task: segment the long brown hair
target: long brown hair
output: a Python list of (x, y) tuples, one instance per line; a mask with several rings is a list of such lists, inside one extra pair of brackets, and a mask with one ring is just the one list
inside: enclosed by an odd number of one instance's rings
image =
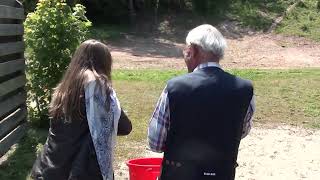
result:
[(111, 74), (112, 58), (110, 53), (106, 45), (96, 40), (87, 40), (80, 45), (77, 49), (72, 58), (68, 68), (66, 71), (64, 76), (54, 91), (49, 109), (50, 118), (55, 119), (63, 118), (67, 121), (70, 121), (78, 119), (82, 119), (85, 115), (83, 114), (84, 86), (87, 82), (89, 77), (86, 71), (90, 70), (94, 76), (98, 85), (100, 85), (101, 89), (105, 89), (107, 97), (106, 102), (110, 102), (111, 82)]

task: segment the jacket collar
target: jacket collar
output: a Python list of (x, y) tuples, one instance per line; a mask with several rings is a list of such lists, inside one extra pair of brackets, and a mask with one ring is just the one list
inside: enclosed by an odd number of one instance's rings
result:
[(199, 65), (195, 68), (193, 72), (198, 71), (196, 70), (202, 69), (208, 67), (216, 67), (221, 69), (221, 67), (218, 63), (214, 62), (205, 62), (207, 63), (203, 63)]

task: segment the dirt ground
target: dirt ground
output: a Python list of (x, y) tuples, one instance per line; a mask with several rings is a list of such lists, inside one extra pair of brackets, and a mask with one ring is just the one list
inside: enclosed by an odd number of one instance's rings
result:
[[(238, 162), (239, 166), (237, 170), (237, 179), (244, 180), (300, 180), (304, 179), (313, 180), (320, 180), (320, 131), (302, 129), (288, 126), (281, 126), (274, 128), (269, 128), (257, 127), (253, 128), (249, 136), (244, 139), (241, 143)], [(224, 68), (284, 69), (293, 68), (320, 67), (320, 44), (300, 38), (294, 37), (286, 37), (278, 35), (258, 33), (236, 34), (225, 29), (224, 33), (227, 38), (228, 46), (225, 56), (221, 63)], [(114, 69), (185, 69), (181, 49), (184, 45), (184, 40), (183, 38), (178, 42), (159, 37), (141, 37), (126, 35), (123, 39), (109, 44), (114, 61)], [(120, 162), (119, 169), (115, 170), (117, 179), (128, 179), (128, 170), (124, 162)], [(146, 151), (140, 155), (143, 157), (158, 156), (162, 156), (162, 154), (156, 154)]]
[[(225, 56), (221, 63), (223, 67), (228, 69), (233, 68), (255, 68), (275, 69), (291, 68), (314, 67), (320, 67), (320, 44), (306, 40), (302, 38), (284, 37), (279, 35), (256, 33), (252, 35), (246, 35), (239, 37), (235, 37), (227, 36), (228, 47), (225, 53)], [(182, 57), (182, 53), (181, 49), (184, 45), (184, 40), (182, 39), (178, 42), (174, 42), (164, 38), (158, 37), (139, 37), (127, 35), (123, 39), (109, 44), (114, 61), (114, 69), (144, 69), (148, 68), (155, 69), (184, 69), (185, 65)]]
[(286, 126), (282, 126), (274, 129), (256, 128), (253, 129), (250, 135), (241, 142), (239, 157), (239, 167), (237, 173), (237, 179), (246, 180), (300, 180), (304, 179), (313, 180), (320, 180), (320, 131), (313, 131)]
[[(320, 131), (309, 130), (285, 126), (281, 126), (274, 128), (265, 128), (259, 127), (253, 128), (249, 135), (241, 141), (238, 161), (239, 167), (237, 168), (236, 177), (237, 180), (320, 180)], [(120, 168), (116, 172), (117, 179), (122, 180), (128, 179), (128, 169), (124, 163), (121, 163)], [(162, 157), (162, 154), (154, 153), (146, 151), (143, 157)]]

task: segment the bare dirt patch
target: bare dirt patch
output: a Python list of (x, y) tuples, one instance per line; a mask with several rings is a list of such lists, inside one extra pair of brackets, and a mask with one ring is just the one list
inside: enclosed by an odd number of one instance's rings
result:
[[(257, 68), (272, 69), (293, 68), (316, 67), (320, 67), (320, 43), (309, 41), (303, 38), (285, 37), (278, 35), (270, 34), (254, 33), (235, 37), (226, 32), (228, 46), (225, 57), (221, 62), (224, 68)], [(144, 37), (139, 36), (126, 35), (125, 38), (121, 39), (116, 42), (110, 42), (109, 44), (114, 60), (114, 69), (185, 69), (181, 48), (184, 46), (182, 38), (179, 42), (171, 41), (163, 37), (148, 36)]]
[[(305, 179), (312, 180), (316, 180), (320, 179), (320, 131), (309, 130), (287, 126), (282, 126), (274, 128), (263, 128), (259, 127), (252, 129), (251, 133), (244, 139), (241, 142), (238, 161), (239, 167), (237, 168), (236, 179), (243, 180), (301, 180)], [(119, 168), (116, 172), (118, 179), (128, 179), (128, 170), (125, 164), (121, 163)], [(141, 151), (146, 153), (140, 155), (142, 156), (149, 157), (153, 156), (156, 157), (161, 157), (163, 154), (153, 153), (143, 150)]]
[(259, 34), (251, 36), (246, 36), (240, 39), (228, 39), (229, 47), (227, 51), (225, 59), (222, 63), (224, 65), (228, 68), (286, 68), (318, 67), (320, 67), (320, 44), (308, 41), (302, 38), (284, 37), (278, 35), (266, 34)]
[(286, 179), (295, 180), (307, 179), (312, 180), (320, 179), (320, 135), (320, 131), (314, 131), (286, 126), (271, 129), (259, 128), (253, 130), (250, 135), (241, 142), (239, 157), (239, 165), (237, 173), (237, 179), (250, 180), (267, 180), (271, 179), (278, 180)]

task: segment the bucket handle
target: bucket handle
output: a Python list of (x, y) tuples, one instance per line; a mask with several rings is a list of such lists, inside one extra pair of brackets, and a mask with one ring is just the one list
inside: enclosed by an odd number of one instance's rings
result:
[(146, 169), (147, 172), (151, 172), (153, 169), (154, 168), (150, 168)]
[[(150, 172), (157, 175), (160, 173), (158, 172), (152, 172), (153, 170), (153, 168), (149, 168), (145, 170), (148, 172)], [(156, 180), (158, 180), (159, 176), (158, 176)]]

